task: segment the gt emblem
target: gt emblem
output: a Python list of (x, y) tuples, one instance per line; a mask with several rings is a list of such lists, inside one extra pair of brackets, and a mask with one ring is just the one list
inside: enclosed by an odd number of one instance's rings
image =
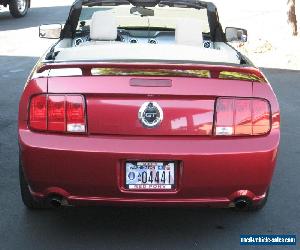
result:
[(138, 117), (143, 126), (147, 128), (154, 128), (156, 127), (162, 122), (163, 118), (163, 112), (161, 108), (158, 103), (154, 102), (145, 102), (141, 107), (139, 110), (138, 115)]

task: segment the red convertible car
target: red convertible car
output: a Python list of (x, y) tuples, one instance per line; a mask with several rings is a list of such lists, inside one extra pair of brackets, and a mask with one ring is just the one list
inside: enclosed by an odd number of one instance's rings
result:
[(223, 31), (215, 5), (209, 2), (182, 0), (77, 0), (71, 8), (66, 24), (40, 26), (40, 38), (60, 38), (37, 63), (27, 82), (20, 100), (19, 112), (20, 183), (23, 202), (30, 208), (42, 208), (52, 206), (106, 205), (159, 206), (172, 205), (220, 207), (233, 207), (245, 210), (259, 210), (266, 202), (276, 161), (280, 138), (280, 117), (278, 101), (265, 75), (227, 42), (247, 42), (247, 30), (230, 27)]

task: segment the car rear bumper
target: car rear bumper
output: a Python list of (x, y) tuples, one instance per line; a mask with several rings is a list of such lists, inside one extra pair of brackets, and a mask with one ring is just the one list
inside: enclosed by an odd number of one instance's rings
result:
[[(138, 137), (116, 136), (72, 136), (35, 133), (27, 130), (19, 129), (19, 138), (22, 166), (33, 195), (37, 198), (46, 198), (51, 195), (59, 195), (66, 199), (70, 205), (95, 205), (99, 204), (120, 205), (190, 205), (221, 207), (230, 206), (235, 199), (245, 196), (255, 203), (261, 201), (265, 196), (270, 185), (276, 161), (280, 135), (278, 130), (273, 130), (268, 136), (248, 138), (222, 139), (203, 137)], [(165, 192), (142, 192), (125, 190), (123, 174), (126, 160), (157, 161), (176, 161), (179, 167), (177, 186), (176, 190)]]

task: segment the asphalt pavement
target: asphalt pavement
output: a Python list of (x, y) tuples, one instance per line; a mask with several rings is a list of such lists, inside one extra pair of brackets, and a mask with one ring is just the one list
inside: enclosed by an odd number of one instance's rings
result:
[[(26, 79), (31, 69), (37, 60), (41, 49), (45, 50), (48, 44), (37, 37), (37, 26), (42, 23), (60, 22), (66, 19), (68, 7), (53, 7), (51, 14), (47, 8), (33, 8), (29, 15), (22, 19), (11, 19), (8, 13), (0, 13), (0, 249), (180, 249), (245, 249), (239, 245), (239, 234), (295, 234), (300, 238), (300, 113), (300, 71), (293, 71), (277, 69), (263, 69), (278, 96), (281, 107), (282, 123), (282, 136), (280, 152), (268, 202), (265, 208), (257, 213), (246, 213), (236, 212), (226, 209), (168, 208), (119, 208), (115, 207), (75, 208), (59, 210), (29, 211), (23, 205), (20, 198), (18, 175), (18, 157), (17, 124), (18, 102)], [(288, 247), (288, 249), (295, 249), (298, 247)]]

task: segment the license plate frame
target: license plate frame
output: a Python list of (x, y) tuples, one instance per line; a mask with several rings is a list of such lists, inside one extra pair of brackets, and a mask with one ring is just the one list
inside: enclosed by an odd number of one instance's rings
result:
[[(171, 191), (171, 192), (176, 190), (177, 186), (178, 165), (176, 161), (125, 161), (124, 172), (124, 186), (126, 190), (133, 191)], [(147, 183), (143, 183), (142, 181), (138, 182), (131, 181), (129, 179), (129, 173), (130, 166), (134, 166), (138, 169), (131, 169), (130, 171), (135, 173), (135, 181), (137, 181), (138, 176), (137, 175), (142, 172), (147, 172)], [(156, 173), (159, 172), (159, 178), (161, 178), (163, 170), (165, 172), (165, 176), (168, 181), (165, 183), (160, 182), (158, 183), (148, 183), (150, 176), (150, 172), (153, 172), (152, 176), (156, 178)], [(137, 168), (144, 165), (145, 163), (144, 167), (147, 166), (152, 167), (152, 169), (139, 169)], [(170, 177), (168, 176), (170, 172)]]

